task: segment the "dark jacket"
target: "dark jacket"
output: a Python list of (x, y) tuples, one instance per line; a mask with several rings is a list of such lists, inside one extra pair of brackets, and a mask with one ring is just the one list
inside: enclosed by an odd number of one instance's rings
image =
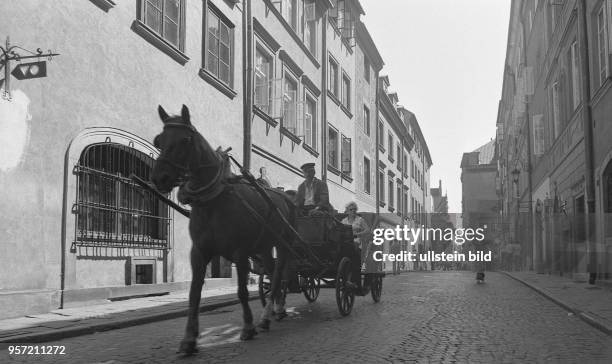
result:
[[(323, 210), (327, 211), (331, 211), (331, 206), (329, 202), (329, 195), (328, 188), (326, 183), (320, 180), (315, 177), (313, 180), (313, 190), (314, 194), (313, 199), (316, 206)], [(306, 180), (299, 185), (297, 192), (296, 199), (296, 203), (299, 208), (303, 208), (305, 200)]]

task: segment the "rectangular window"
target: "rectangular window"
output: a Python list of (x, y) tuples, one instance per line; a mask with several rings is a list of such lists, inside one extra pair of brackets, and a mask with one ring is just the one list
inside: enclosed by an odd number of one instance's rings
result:
[(544, 140), (544, 130), (543, 115), (534, 115), (532, 119), (533, 123), (533, 135), (534, 155), (538, 156), (544, 154), (545, 149)]
[(581, 100), (580, 95), (580, 84), (579, 71), (577, 42), (574, 40), (570, 46), (569, 56), (570, 64), (570, 70), (571, 74), (570, 76), (570, 80), (572, 84), (571, 96), (572, 100), (572, 111), (576, 109), (580, 103)]
[(393, 178), (392, 176), (388, 176), (388, 191), (389, 191), (388, 195), (389, 199), (388, 198), (389, 207), (392, 208), (393, 208), (394, 204), (394, 185)]
[(599, 79), (599, 86), (603, 85), (607, 77), (607, 37), (606, 14), (604, 5), (602, 5), (597, 13), (596, 19), (597, 21), (597, 40), (598, 56), (597, 54), (598, 68), (597, 72)]
[(297, 81), (285, 71), (284, 78), (283, 107), (283, 113), (282, 126), (293, 134), (297, 134)]
[(405, 217), (408, 215), (408, 207), (409, 209), (408, 202), (408, 190), (405, 186), (404, 188), (404, 192), (403, 205), (403, 213)]
[(363, 116), (363, 120), (364, 124), (363, 125), (364, 133), (369, 136), (370, 136), (370, 112), (368, 108), (364, 104)]
[(317, 28), (316, 7), (314, 0), (304, 0), (303, 3), (302, 19), (303, 29), (304, 43), (312, 55), (316, 57), (317, 53), (317, 31), (316, 33)]
[(255, 98), (254, 102), (256, 107), (268, 114), (271, 114), (271, 104), (272, 94), (271, 96), (272, 89), (271, 85), (272, 63), (272, 59), (270, 55), (261, 48), (257, 47), (255, 61)]
[(393, 152), (393, 137), (391, 133), (389, 131), (388, 136), (388, 157), (391, 161), (392, 160), (394, 159)]
[(399, 181), (396, 181), (396, 193), (397, 205), (396, 205), (398, 214), (399, 213), (401, 213), (402, 209), (402, 205), (401, 201), (402, 197), (402, 189), (401, 185)]
[(366, 157), (364, 157), (363, 166), (363, 173), (364, 191), (365, 193), (370, 194), (371, 190), (370, 179), (371, 179), (370, 172), (371, 174), (370, 164), (370, 160)]
[(337, 169), (339, 168), (339, 162), (338, 143), (339, 145), (338, 131), (329, 125), (328, 130), (328, 143), (327, 147), (328, 151), (328, 165), (334, 168)]
[(334, 96), (338, 97), (339, 93), (338, 80), (338, 64), (333, 58), (329, 57), (329, 90)]
[(380, 148), (384, 150), (384, 126), (382, 120), (379, 120), (378, 125), (378, 143)]
[(297, 27), (297, 5), (296, 0), (277, 0), (272, 2), (280, 13), (290, 26), (293, 29), (297, 32), (298, 28)]
[(304, 143), (309, 146), (316, 150), (316, 145), (317, 135), (316, 131), (317, 119), (317, 104), (314, 98), (307, 94), (306, 96), (304, 116)]
[(369, 82), (370, 84), (370, 63), (367, 57), (364, 55), (364, 78), (368, 84)]
[(402, 171), (401, 158), (402, 154), (401, 153), (401, 148), (399, 144), (397, 144), (396, 149), (397, 167), (400, 172)]
[(408, 168), (407, 164), (408, 160), (408, 157), (406, 153), (404, 153), (403, 156), (403, 174), (406, 178), (408, 174)]
[(351, 82), (349, 77), (345, 74), (343, 74), (342, 81), (342, 103), (346, 108), (346, 109), (350, 110), (351, 106)]
[(378, 173), (378, 180), (379, 194), (378, 199), (384, 207), (385, 195), (385, 187), (384, 174), (384, 170), (380, 169)]
[(561, 130), (561, 126), (559, 102), (559, 84), (556, 80), (551, 87), (551, 95), (552, 119), (553, 133), (555, 140), (559, 135)]
[(184, 23), (182, 15), (184, 4), (184, 0), (142, 0), (141, 16), (140, 20), (161, 37), (182, 51), (184, 42), (182, 38)]
[(350, 177), (351, 175), (351, 167), (352, 163), (351, 148), (351, 139), (346, 137), (347, 136), (342, 135), (341, 154), (341, 162), (342, 160), (341, 171), (343, 175)]
[(233, 37), (233, 27), (228, 24), (217, 12), (208, 6), (206, 19), (207, 39), (206, 52), (205, 59), (206, 69), (224, 84), (231, 87), (231, 76)]

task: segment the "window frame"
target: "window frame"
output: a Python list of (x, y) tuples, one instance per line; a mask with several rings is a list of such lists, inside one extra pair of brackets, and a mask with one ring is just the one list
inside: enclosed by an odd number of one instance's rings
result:
[[(341, 133), (340, 144), (340, 170), (343, 176), (344, 177), (352, 178), (352, 139)], [(348, 173), (344, 167), (345, 160), (343, 157), (345, 156), (344, 149), (345, 141), (348, 141), (348, 163), (349, 161), (348, 168)]]
[[(304, 144), (306, 145), (315, 151), (317, 151), (317, 124), (318, 116), (317, 118), (318, 110), (318, 101), (316, 97), (305, 87), (303, 92), (304, 96), (303, 98), (304, 100), (304, 121), (303, 119), (304, 127)], [(306, 138), (306, 112), (309, 100), (314, 103), (314, 113), (312, 117), (311, 133), (312, 143), (307, 143)]]
[[(290, 68), (283, 64), (282, 83), (282, 94), (281, 98), (282, 102), (282, 110), (281, 127), (293, 135), (297, 136), (297, 134), (299, 119), (298, 105), (300, 98), (299, 92), (300, 86), (299, 78), (290, 70)], [(293, 101), (295, 105), (295, 108), (293, 112), (294, 120), (294, 129), (288, 128), (285, 118), (286, 103), (285, 102), (285, 95), (287, 91), (286, 87), (288, 78), (295, 86), (295, 97)]]
[[(274, 53), (269, 50), (263, 43), (256, 40), (255, 49), (255, 61), (253, 69), (254, 71), (254, 81), (257, 80), (257, 54), (261, 53), (265, 56), (263, 57), (268, 59), (269, 63), (269, 73), (267, 81), (268, 101), (267, 110), (262, 109), (262, 108), (255, 104), (254, 106), (258, 108), (261, 111), (270, 116), (272, 115), (273, 102), (274, 98), (274, 91), (273, 83), (275, 72), (275, 58)], [(254, 104), (257, 99), (257, 85), (255, 81), (252, 87), (254, 87), (253, 98)]]
[[(328, 56), (328, 65), (330, 71), (328, 77), (328, 90), (337, 100), (340, 92), (339, 82), (340, 68), (339, 63), (330, 53)], [(334, 71), (335, 76), (332, 83), (332, 69), (336, 70)]]
[[(341, 158), (338, 148), (338, 145), (340, 141), (340, 132), (334, 127), (328, 123), (327, 132), (327, 163), (328, 167), (339, 172), (341, 168), (338, 168), (339, 159)], [(336, 135), (336, 142), (335, 144), (336, 158), (334, 159), (335, 165), (331, 163), (332, 159), (330, 156), (331, 149), (330, 147), (332, 138), (330, 132), (333, 131)]]
[(364, 133), (368, 136), (370, 136), (370, 125), (371, 127), (370, 118), (370, 111), (368, 107), (364, 103), (363, 108), (363, 125)]
[[(209, 0), (204, 0), (202, 31), (202, 65), (200, 71), (200, 77), (210, 83), (220, 91), (231, 98), (235, 97), (238, 93), (233, 89), (235, 78), (235, 48), (236, 44), (235, 33), (235, 24), (226, 16)], [(229, 83), (224, 82), (219, 76), (210, 71), (208, 67), (209, 57), (208, 43), (209, 29), (208, 31), (209, 21), (209, 10), (220, 20), (218, 21), (228, 27), (230, 44), (229, 51)]]
[[(351, 79), (346, 72), (342, 71), (341, 90), (341, 103), (346, 109), (350, 111), (352, 106), (351, 99), (352, 96), (351, 87), (352, 80)], [(345, 84), (345, 80), (347, 85), (346, 89), (346, 91), (344, 86)]]
[[(371, 194), (371, 162), (369, 158), (365, 156), (363, 156), (364, 161), (363, 162), (363, 183), (364, 181), (363, 189), (366, 194)], [(367, 174), (366, 171), (366, 164), (367, 166)]]

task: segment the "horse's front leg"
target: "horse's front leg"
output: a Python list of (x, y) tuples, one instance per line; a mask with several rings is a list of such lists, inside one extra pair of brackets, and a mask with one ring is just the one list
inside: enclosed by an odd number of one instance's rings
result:
[(239, 258), (237, 265), (238, 283), (238, 295), (243, 311), (243, 319), (244, 325), (240, 337), (241, 340), (251, 340), (257, 333), (257, 332), (253, 324), (253, 316), (249, 304), (249, 294), (247, 286), (248, 281), (249, 265), (248, 256), (244, 255)]
[(189, 300), (188, 319), (184, 339), (180, 342), (179, 353), (190, 355), (197, 352), (196, 340), (199, 334), (199, 311), (201, 296), (201, 292), (204, 281), (206, 267), (211, 257), (204, 257), (198, 249), (192, 246), (191, 253), (191, 258), (192, 278), (189, 295)]

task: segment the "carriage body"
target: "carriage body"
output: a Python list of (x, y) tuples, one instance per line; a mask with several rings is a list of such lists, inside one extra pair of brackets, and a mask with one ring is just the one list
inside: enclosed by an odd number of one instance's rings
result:
[[(353, 304), (355, 295), (364, 296), (371, 292), (374, 302), (379, 302), (382, 291), (382, 279), (384, 275), (379, 265), (366, 262), (369, 268), (358, 277), (361, 282), (361, 290), (350, 287), (348, 283), (351, 279), (352, 264), (356, 264), (361, 268), (362, 262), (349, 252), (354, 249), (354, 240), (352, 226), (341, 224), (338, 219), (330, 215), (310, 216), (297, 217), (295, 223), (295, 229), (300, 238), (289, 243), (290, 247), (293, 252), (288, 262), (288, 266), (283, 278), (285, 293), (303, 293), (309, 302), (313, 302), (317, 299), (320, 288), (334, 288), (336, 292), (336, 299), (340, 313), (344, 316), (350, 314)], [(266, 301), (265, 296), (265, 280), (263, 274), (260, 278), (260, 296), (264, 305)]]

